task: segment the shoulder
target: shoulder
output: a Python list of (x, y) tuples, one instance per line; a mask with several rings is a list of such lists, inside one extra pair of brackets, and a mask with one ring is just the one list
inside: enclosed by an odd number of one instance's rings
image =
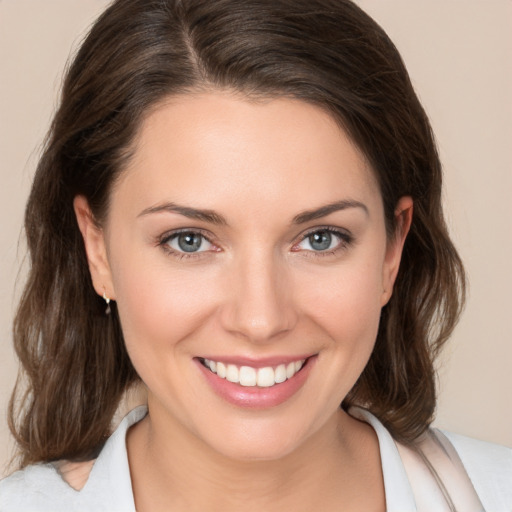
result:
[(512, 477), (512, 448), (484, 441), (458, 434), (442, 431), (457, 451), (463, 462), (467, 461), (470, 465), (477, 461), (480, 466), (482, 464), (490, 470), (499, 469), (508, 475)]
[(114, 512), (119, 511), (127, 512), (135, 510), (125, 441), (128, 428), (145, 416), (146, 410), (143, 406), (129, 413), (109, 439), (96, 460), (82, 463), (73, 463), (65, 461), (31, 465), (0, 481), (0, 512), (15, 512), (33, 510), (40, 512), (81, 511), (89, 510)]
[[(512, 449), (506, 447), (435, 429), (428, 429), (420, 439), (409, 445), (404, 445), (392, 439), (391, 435), (378, 419), (368, 411), (357, 407), (352, 407), (349, 412), (354, 417), (365, 421), (373, 427), (379, 439), (382, 466), (387, 496), (397, 500), (398, 506), (388, 506), (388, 510), (464, 510), (465, 512), (487, 510), (495, 512), (512, 512)], [(410, 494), (409, 502), (404, 506), (403, 494)], [(397, 490), (397, 485), (401, 482), (401, 487)]]
[(484, 505), (488, 503), (487, 510), (512, 510), (512, 449), (508, 447), (475, 439), (461, 435), (448, 432), (443, 432), (457, 453), (473, 484)]
[(60, 502), (67, 502), (68, 489), (65, 483), (60, 477), (55, 467), (51, 464), (34, 464), (14, 473), (8, 477), (0, 481), (0, 509), (2, 512), (35, 509), (43, 511), (48, 510), (53, 510), (57, 512), (65, 509), (58, 506)]

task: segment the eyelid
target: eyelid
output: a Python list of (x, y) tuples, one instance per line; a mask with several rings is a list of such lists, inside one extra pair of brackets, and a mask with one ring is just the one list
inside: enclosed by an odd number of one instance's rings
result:
[[(196, 258), (212, 252), (218, 252), (221, 250), (218, 246), (212, 239), (214, 238), (211, 233), (200, 228), (178, 228), (166, 232), (157, 237), (156, 244), (161, 247), (167, 253), (173, 255), (179, 259), (188, 258)], [(197, 234), (203, 237), (203, 238), (216, 249), (210, 250), (200, 251), (187, 253), (187, 252), (174, 249), (169, 245), (169, 241), (184, 233), (188, 233)]]
[[(319, 226), (316, 226), (307, 230), (300, 235), (297, 241), (293, 244), (292, 249), (293, 252), (299, 252), (303, 251), (308, 253), (312, 253), (316, 256), (328, 255), (345, 248), (354, 242), (354, 237), (351, 232), (345, 229), (328, 225), (323, 225)], [(310, 236), (321, 231), (329, 232), (339, 238), (340, 242), (335, 248), (322, 251), (305, 250), (299, 249), (293, 249), (296, 247)]]
[[(156, 244), (168, 253), (179, 259), (188, 258), (196, 258), (201, 257), (213, 252), (221, 252), (222, 250), (217, 243), (213, 241), (215, 237), (208, 231), (201, 228), (193, 228), (187, 227), (183, 228), (173, 229), (166, 232), (157, 237)], [(327, 256), (346, 249), (354, 242), (355, 238), (349, 230), (331, 225), (323, 225), (310, 228), (298, 236), (292, 246), (292, 252), (301, 252), (308, 253), (308, 256), (315, 257)], [(199, 234), (215, 248), (208, 250), (188, 253), (171, 248), (168, 242), (173, 238), (183, 233), (192, 233)], [(336, 236), (339, 240), (339, 244), (334, 248), (323, 251), (318, 251), (296, 248), (301, 243), (311, 235), (321, 231), (326, 231)]]

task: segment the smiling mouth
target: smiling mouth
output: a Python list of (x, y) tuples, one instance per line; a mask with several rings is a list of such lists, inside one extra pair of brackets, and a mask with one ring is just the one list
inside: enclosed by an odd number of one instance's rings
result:
[(209, 370), (220, 378), (245, 387), (255, 387), (268, 388), (284, 382), (290, 379), (302, 369), (307, 360), (303, 359), (285, 364), (280, 364), (276, 366), (271, 366), (259, 368), (255, 368), (250, 366), (239, 366), (232, 364), (228, 364), (204, 358), (200, 358), (200, 362)]

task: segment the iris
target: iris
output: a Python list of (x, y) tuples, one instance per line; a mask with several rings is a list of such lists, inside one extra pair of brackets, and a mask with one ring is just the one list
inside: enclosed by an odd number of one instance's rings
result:
[(325, 250), (330, 248), (332, 240), (332, 236), (330, 232), (326, 231), (317, 231), (308, 237), (310, 245), (314, 250), (321, 251)]

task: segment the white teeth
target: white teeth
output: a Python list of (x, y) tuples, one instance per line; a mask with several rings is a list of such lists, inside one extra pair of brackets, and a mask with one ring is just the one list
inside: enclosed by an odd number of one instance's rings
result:
[(216, 372), (218, 376), (222, 378), (226, 378), (226, 367), (223, 363), (219, 362), (217, 362), (216, 367)]
[(275, 373), (275, 381), (276, 383), (280, 383), (284, 382), (287, 378), (286, 371), (286, 365), (282, 364), (276, 368)]
[(238, 383), (240, 379), (238, 367), (234, 365), (230, 364), (228, 364), (226, 370), (226, 380), (233, 383)]
[(257, 374), (255, 369), (251, 367), (246, 366), (242, 366), (239, 371), (240, 381), (240, 385), (247, 387), (251, 386), (255, 386), (257, 381)]
[(296, 361), (286, 364), (281, 364), (274, 368), (270, 367), (265, 367), (257, 369), (249, 366), (241, 366), (240, 368), (235, 365), (222, 363), (207, 359), (203, 359), (204, 366), (208, 368), (220, 378), (224, 378), (230, 382), (239, 384), (246, 387), (269, 387), (283, 382), (293, 377), (303, 367), (305, 360)]
[(260, 387), (269, 387), (273, 386), (276, 382), (274, 369), (270, 367), (259, 368), (257, 374), (257, 385)]

